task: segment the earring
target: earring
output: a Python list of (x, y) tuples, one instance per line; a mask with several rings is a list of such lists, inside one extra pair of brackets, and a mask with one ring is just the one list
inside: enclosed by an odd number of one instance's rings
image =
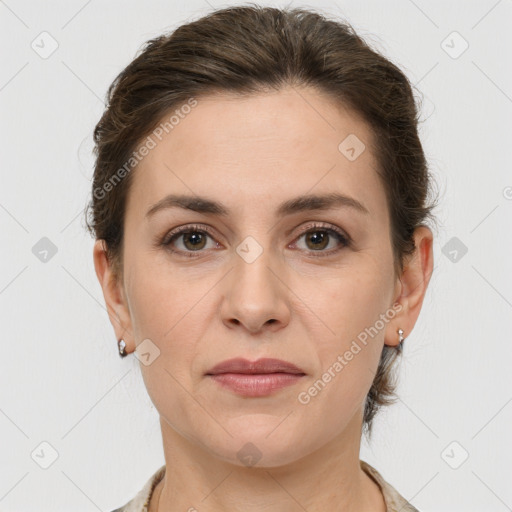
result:
[(397, 348), (398, 352), (402, 352), (403, 350), (403, 342), (405, 339), (403, 335), (404, 333), (404, 331), (400, 328), (399, 330), (398, 328), (399, 345), (398, 343)]
[(125, 352), (126, 345), (125, 341), (122, 339), (118, 341), (118, 343), (119, 353), (120, 357), (125, 357), (127, 354), (126, 350)]

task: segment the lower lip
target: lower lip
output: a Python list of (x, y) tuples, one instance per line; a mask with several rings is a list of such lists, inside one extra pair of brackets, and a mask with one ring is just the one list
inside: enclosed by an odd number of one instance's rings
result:
[(250, 397), (258, 397), (270, 395), (273, 392), (297, 383), (304, 375), (300, 374), (278, 373), (258, 374), (223, 373), (209, 376), (220, 385), (240, 395)]

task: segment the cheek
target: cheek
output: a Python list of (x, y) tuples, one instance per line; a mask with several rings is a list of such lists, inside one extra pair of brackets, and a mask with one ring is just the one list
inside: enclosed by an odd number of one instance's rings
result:
[[(357, 267), (346, 268), (333, 279), (323, 281), (321, 287), (312, 294), (310, 289), (308, 293), (308, 302), (311, 303), (331, 333), (331, 335), (323, 338), (338, 341), (333, 344), (328, 342), (327, 346), (334, 346), (338, 350), (374, 325), (389, 308), (389, 303), (393, 288), (392, 280), (388, 276), (392, 275), (384, 269), (370, 265), (361, 265)], [(372, 337), (382, 338), (385, 329), (378, 329), (380, 333)], [(378, 323), (377, 327), (383, 327)]]
[(185, 282), (181, 283), (169, 272), (169, 268), (155, 263), (155, 257), (140, 251), (140, 253), (132, 252), (126, 260), (127, 280), (129, 291), (129, 302), (132, 325), (137, 342), (145, 338), (159, 340), (171, 338), (176, 327), (187, 313), (188, 295), (190, 289)]
[(215, 283), (216, 276), (206, 279), (199, 278), (193, 281), (190, 270), (177, 271), (168, 264), (155, 264), (155, 259), (161, 260), (160, 254), (157, 259), (150, 254), (133, 254), (129, 274), (129, 303), (133, 331), (137, 343), (147, 338), (153, 341), (160, 351), (167, 367), (172, 367), (183, 374), (187, 364), (190, 365), (196, 354), (197, 349), (195, 340), (201, 339), (205, 328), (209, 325), (209, 311), (205, 311), (209, 292)]
[(308, 303), (314, 305), (315, 309), (322, 321), (314, 329), (318, 335), (313, 334), (321, 373), (315, 377), (321, 379), (316, 388), (328, 390), (324, 397), (326, 403), (331, 401), (340, 406), (345, 402), (356, 402), (364, 397), (371, 386), (383, 346), (385, 329), (394, 312), (389, 309), (389, 301), (392, 291), (392, 283), (385, 270), (371, 263), (357, 269), (353, 267), (343, 272), (332, 280), (323, 282), (323, 286), (312, 295), (310, 290)]
[(190, 369), (196, 356), (197, 348), (193, 342), (200, 335), (197, 330), (201, 324), (197, 317), (199, 308), (194, 308), (197, 298), (184, 283), (176, 282), (176, 278), (150, 265), (142, 263), (131, 267), (130, 277), (129, 298), (132, 327), (137, 346), (148, 338), (152, 343), (145, 342), (149, 348), (149, 365), (145, 361), (141, 352), (140, 365), (141, 372), (148, 393), (157, 410), (166, 416), (186, 415), (187, 411), (182, 409), (183, 403), (188, 403), (184, 389), (190, 389)]
[(371, 329), (379, 320), (387, 293), (366, 277), (353, 274), (350, 279), (346, 279), (343, 286), (340, 281), (336, 287), (330, 286), (328, 292), (323, 294), (319, 293), (317, 304), (321, 304), (325, 313), (325, 322), (334, 333), (325, 334), (325, 327), (318, 326), (318, 336), (314, 336), (319, 369), (300, 389), (299, 402), (308, 416), (319, 418), (331, 418), (323, 423), (323, 437), (333, 436), (343, 430), (357, 411), (361, 409), (374, 379), (383, 345), (384, 329), (376, 332)]
[(199, 315), (201, 308), (193, 305), (198, 302), (197, 293), (193, 293), (191, 288), (186, 286), (186, 282), (177, 282), (176, 278), (149, 265), (145, 267), (141, 264), (137, 269), (133, 268), (131, 274), (130, 307), (133, 331), (137, 344), (148, 338), (154, 345), (157, 356), (147, 366), (141, 357), (140, 369), (148, 394), (159, 413), (177, 430), (188, 431), (188, 425), (204, 421), (204, 411), (190, 398), (191, 382), (190, 370), (197, 355), (197, 347), (194, 341), (200, 337), (201, 322)]

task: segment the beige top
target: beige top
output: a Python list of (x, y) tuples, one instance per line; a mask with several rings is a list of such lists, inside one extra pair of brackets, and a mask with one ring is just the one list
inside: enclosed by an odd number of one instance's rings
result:
[[(386, 512), (420, 512), (412, 505), (403, 497), (388, 483), (383, 478), (377, 470), (364, 461), (360, 460), (361, 467), (377, 484), (380, 488), (382, 492), (386, 506)], [(165, 472), (165, 465), (162, 465), (151, 477), (135, 497), (123, 506), (111, 512), (148, 512), (148, 507), (152, 493), (157, 484), (163, 479)]]

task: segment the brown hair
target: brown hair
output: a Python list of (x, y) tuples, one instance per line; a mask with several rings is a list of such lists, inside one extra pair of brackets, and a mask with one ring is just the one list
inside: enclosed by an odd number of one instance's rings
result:
[[(379, 166), (377, 170), (385, 189), (390, 215), (390, 233), (394, 256), (395, 275), (400, 276), (403, 269), (404, 258), (415, 251), (413, 232), (428, 219), (434, 220), (432, 213), (435, 203), (426, 204), (432, 182), (418, 134), (418, 110), (409, 81), (399, 68), (369, 46), (348, 23), (328, 19), (325, 15), (301, 8), (281, 9), (248, 4), (218, 10), (147, 42), (139, 54), (115, 79), (108, 90), (106, 108), (94, 131), (96, 161), (92, 186), (92, 199), (86, 209), (92, 208), (92, 217), (87, 226), (92, 235), (105, 241), (107, 255), (116, 279), (122, 279), (123, 231), (126, 200), (133, 174), (130, 169), (136, 166), (134, 151), (172, 109), (190, 103), (190, 99), (215, 93), (252, 94), (291, 85), (315, 87), (346, 107), (352, 108), (368, 123), (374, 136), (373, 147)], [(372, 420), (379, 406), (394, 403), (396, 382), (391, 369), (402, 349), (384, 345), (375, 379), (366, 398), (363, 425), (370, 436)]]

